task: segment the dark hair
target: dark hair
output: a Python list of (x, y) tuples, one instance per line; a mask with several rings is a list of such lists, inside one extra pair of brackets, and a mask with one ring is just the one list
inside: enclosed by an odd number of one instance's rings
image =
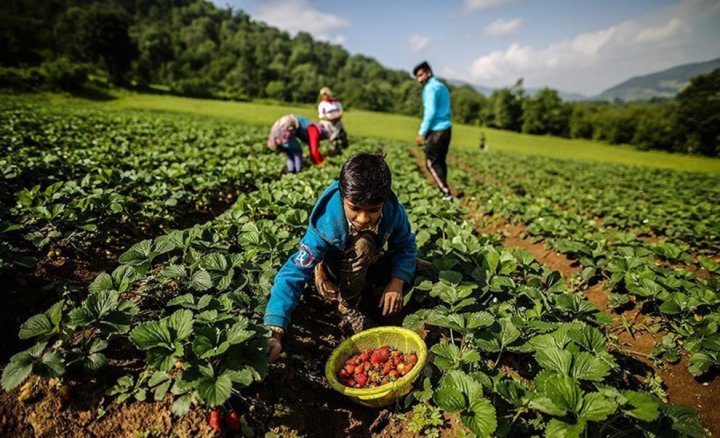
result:
[(391, 173), (383, 155), (370, 153), (357, 153), (349, 158), (342, 166), (339, 179), (339, 189), (342, 197), (357, 206), (362, 207), (378, 205), (390, 198), (391, 192)]
[(420, 70), (424, 70), (431, 74), (432, 74), (432, 71), (430, 65), (426, 62), (428, 61), (424, 61), (414, 67), (413, 70), (413, 76), (417, 76), (418, 71)]

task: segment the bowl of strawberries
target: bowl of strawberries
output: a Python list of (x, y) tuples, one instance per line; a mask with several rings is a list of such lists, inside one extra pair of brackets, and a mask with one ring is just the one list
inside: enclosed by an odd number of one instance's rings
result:
[(410, 330), (399, 327), (388, 326), (374, 328), (358, 333), (341, 343), (333, 352), (327, 362), (325, 370), (326, 377), (333, 388), (358, 403), (366, 406), (381, 407), (392, 403), (410, 392), (425, 363), (427, 356), (427, 347), (419, 335)]

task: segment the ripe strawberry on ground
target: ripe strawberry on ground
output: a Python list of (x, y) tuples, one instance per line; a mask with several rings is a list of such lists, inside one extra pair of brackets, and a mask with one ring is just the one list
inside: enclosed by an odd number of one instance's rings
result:
[(240, 429), (240, 420), (239, 416), (235, 410), (229, 412), (225, 418), (225, 423), (228, 428), (234, 431), (236, 431)]
[(222, 416), (220, 412), (216, 410), (213, 410), (209, 413), (208, 418), (208, 422), (213, 429), (217, 430), (221, 430), (222, 426)]

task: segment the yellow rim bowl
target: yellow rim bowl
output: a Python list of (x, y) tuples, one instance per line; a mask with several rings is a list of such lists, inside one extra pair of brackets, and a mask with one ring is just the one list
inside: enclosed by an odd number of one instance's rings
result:
[[(326, 363), (325, 372), (326, 377), (333, 389), (349, 397), (355, 402), (366, 406), (381, 407), (393, 403), (401, 397), (409, 393), (412, 388), (414, 382), (420, 374), (427, 358), (427, 347), (419, 335), (412, 331), (401, 327), (387, 326), (389, 327), (376, 327), (356, 334), (344, 341), (335, 349)], [(393, 382), (373, 388), (352, 388), (344, 385), (337, 379), (337, 373), (349, 358), (367, 348), (377, 348), (385, 345), (396, 348), (405, 353), (415, 352), (417, 356), (417, 363), (409, 373)]]

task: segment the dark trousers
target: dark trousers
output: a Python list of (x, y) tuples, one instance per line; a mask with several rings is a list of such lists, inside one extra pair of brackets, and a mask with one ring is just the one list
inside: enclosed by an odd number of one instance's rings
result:
[(446, 159), (451, 139), (451, 128), (440, 131), (429, 131), (425, 138), (425, 145), (426, 165), (436, 184), (441, 191), (445, 194), (449, 194), (450, 190), (447, 183), (447, 166)]

